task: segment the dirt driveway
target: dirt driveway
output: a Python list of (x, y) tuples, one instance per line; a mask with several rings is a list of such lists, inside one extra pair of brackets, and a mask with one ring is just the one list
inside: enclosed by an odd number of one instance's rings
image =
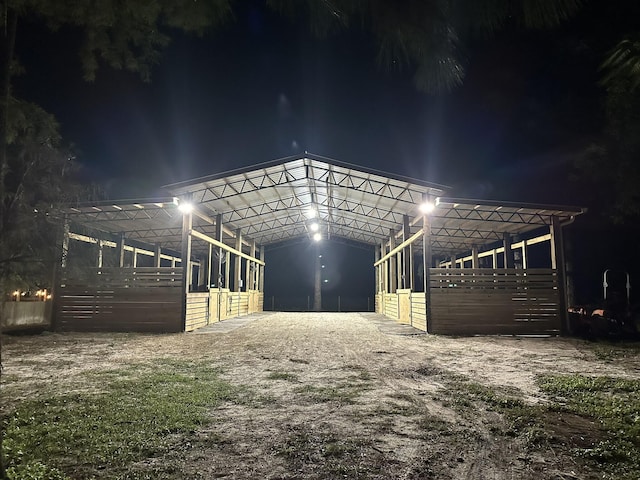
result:
[(373, 314), (345, 313), (267, 313), (243, 319), (226, 321), (196, 333), (165, 335), (104, 334), (56, 334), (8, 338), (4, 352), (6, 377), (20, 379), (19, 386), (12, 390), (12, 402), (35, 395), (45, 385), (55, 384), (65, 391), (87, 388), (81, 374), (89, 370), (108, 369), (160, 357), (205, 361), (220, 367), (224, 378), (233, 384), (249, 386), (257, 401), (240, 404), (226, 404), (212, 412), (212, 423), (197, 433), (197, 437), (215, 439), (171, 458), (147, 460), (176, 462), (182, 478), (274, 479), (372, 478), (389, 479), (542, 479), (603, 478), (598, 472), (587, 470), (571, 458), (571, 447), (588, 441), (594, 425), (577, 425), (568, 418), (557, 417), (553, 440), (542, 444), (512, 428), (511, 421), (493, 406), (496, 398), (520, 399), (529, 406), (548, 401), (537, 386), (536, 376), (551, 373), (578, 373), (639, 379), (640, 359), (637, 355), (623, 360), (607, 358), (582, 341), (572, 339), (492, 337), (451, 338), (426, 335)]

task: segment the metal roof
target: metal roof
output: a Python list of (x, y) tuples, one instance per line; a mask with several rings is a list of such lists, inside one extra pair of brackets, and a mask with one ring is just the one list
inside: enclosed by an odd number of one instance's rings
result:
[[(195, 205), (194, 229), (214, 237), (216, 215), (222, 214), (225, 241), (230, 244), (237, 228), (242, 231), (243, 238), (264, 246), (312, 235), (312, 223), (317, 223), (324, 238), (339, 238), (376, 246), (388, 240), (392, 230), (397, 231), (402, 227), (404, 215), (409, 215), (416, 231), (421, 215), (417, 208), (425, 197), (438, 199), (436, 208), (431, 215), (433, 252), (437, 255), (458, 253), (502, 239), (503, 233), (522, 234), (550, 223), (553, 215), (563, 222), (583, 212), (582, 208), (459, 199), (441, 197), (449, 187), (366, 168), (310, 154), (304, 154), (210, 176), (164, 186), (172, 196), (188, 199)], [(173, 197), (152, 200), (103, 202), (66, 209), (71, 220), (86, 226), (179, 251), (181, 239), (181, 214)]]

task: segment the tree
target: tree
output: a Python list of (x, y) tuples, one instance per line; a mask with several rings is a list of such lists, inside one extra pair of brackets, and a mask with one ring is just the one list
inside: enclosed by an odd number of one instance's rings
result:
[(102, 64), (118, 69), (124, 69), (139, 73), (144, 80), (148, 80), (152, 66), (159, 61), (160, 51), (169, 42), (169, 32), (175, 29), (200, 34), (208, 27), (218, 25), (231, 14), (230, 0), (195, 1), (191, 0), (150, 0), (146, 1), (108, 0), (97, 2), (88, 2), (81, 0), (58, 1), (52, 0), (3, 0), (0, 29), (0, 197), (3, 204), (0, 208), (0, 218), (4, 214), (5, 190), (5, 180), (10, 168), (7, 154), (11, 89), (11, 78), (20, 70), (17, 61), (14, 57), (17, 27), (20, 18), (38, 19), (51, 30), (69, 29), (82, 33), (82, 44), (78, 47), (86, 80), (94, 79), (98, 67)]
[(591, 144), (577, 160), (578, 178), (590, 185), (596, 196), (597, 211), (617, 224), (628, 223), (636, 223), (640, 217), (640, 194), (638, 188), (640, 178), (640, 33), (624, 33), (624, 38), (610, 51), (601, 66), (602, 76), (601, 84), (606, 88), (604, 105), (605, 123), (602, 137)]
[(640, 217), (640, 192), (638, 188), (640, 180), (640, 89), (634, 88), (632, 79), (620, 78), (608, 85), (605, 100), (605, 126), (602, 137), (597, 141), (592, 143), (577, 160), (578, 178), (592, 189), (597, 212), (619, 224), (637, 222)]
[(524, 0), (515, 2), (511, 0), (408, 0), (400, 2), (392, 0), (345, 0), (341, 1), (321, 0), (267, 0), (271, 7), (295, 19), (303, 15), (309, 19), (311, 30), (320, 35), (325, 35), (339, 29), (357, 26), (369, 31), (375, 37), (378, 47), (378, 62), (381, 67), (391, 69), (409, 69), (413, 71), (414, 83), (419, 90), (430, 93), (440, 93), (449, 91), (461, 85), (465, 76), (465, 45), (470, 36), (491, 34), (510, 24), (525, 28), (542, 28), (556, 26), (579, 10), (582, 2), (578, 0)]
[[(52, 30), (69, 29), (82, 33), (82, 42), (79, 47), (85, 79), (92, 80), (101, 64), (116, 68), (138, 72), (144, 81), (149, 79), (151, 67), (158, 62), (160, 50), (169, 42), (169, 32), (176, 29), (201, 34), (205, 28), (216, 25), (230, 15), (229, 0), (143, 0), (132, 2), (125, 0), (105, 0), (100, 2), (40, 0), (4, 0), (2, 4), (0, 31), (0, 304), (4, 301), (7, 281), (17, 282), (27, 274), (32, 278), (41, 274), (43, 265), (50, 264), (55, 229), (42, 227), (49, 222), (53, 208), (78, 193), (76, 189), (70, 189), (68, 181), (74, 166), (70, 156), (60, 145), (57, 124), (53, 118), (37, 106), (12, 98), (11, 79), (21, 70), (14, 56), (18, 21), (23, 18), (37, 19)], [(7, 477), (2, 450), (3, 431), (0, 431), (0, 478)], [(0, 373), (2, 367), (0, 331)]]

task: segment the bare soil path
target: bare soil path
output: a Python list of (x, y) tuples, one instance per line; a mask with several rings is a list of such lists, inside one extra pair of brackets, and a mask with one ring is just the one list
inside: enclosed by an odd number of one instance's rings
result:
[(221, 323), (196, 333), (166, 335), (102, 334), (54, 334), (8, 338), (4, 352), (6, 378), (20, 380), (12, 387), (10, 403), (38, 395), (41, 390), (55, 386), (65, 392), (91, 388), (82, 372), (118, 367), (161, 357), (206, 362), (221, 368), (225, 379), (234, 384), (248, 386), (253, 400), (238, 404), (226, 404), (211, 413), (211, 423), (190, 440), (194, 448), (150, 462), (174, 462), (179, 472), (174, 478), (288, 479), (360, 478), (365, 479), (542, 479), (601, 478), (598, 472), (586, 471), (567, 453), (577, 441), (588, 442), (596, 427), (559, 417), (555, 443), (532, 447), (530, 439), (512, 432), (503, 415), (466, 393), (479, 384), (489, 390), (533, 405), (548, 401), (537, 387), (536, 376), (551, 373), (575, 373), (639, 379), (640, 359), (636, 356), (622, 360), (601, 358), (591, 345), (573, 339), (493, 337), (453, 338), (425, 335), (374, 314), (344, 313), (268, 313)]

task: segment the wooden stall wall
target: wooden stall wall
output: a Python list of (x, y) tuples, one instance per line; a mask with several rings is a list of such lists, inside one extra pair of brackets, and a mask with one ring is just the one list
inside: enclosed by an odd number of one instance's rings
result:
[(383, 302), (384, 312), (382, 313), (386, 316), (395, 320), (398, 320), (398, 298), (397, 294), (391, 293), (384, 293)]
[(189, 292), (187, 296), (185, 331), (191, 331), (208, 325), (212, 320), (211, 315), (216, 313), (210, 311), (210, 292)]
[(412, 292), (410, 295), (410, 325), (414, 327), (423, 331), (426, 331), (427, 327), (426, 322), (426, 313), (425, 292)]
[(135, 332), (182, 332), (182, 322), (181, 313), (183, 293), (182, 282), (182, 269), (167, 267), (119, 268), (88, 268), (71, 272), (66, 269), (62, 269), (59, 285), (55, 293), (54, 326), (59, 331), (112, 331)]
[(432, 333), (468, 335), (479, 334), (559, 334), (561, 318), (557, 272), (551, 269), (445, 269), (435, 268), (430, 270), (431, 317), (429, 321)]

